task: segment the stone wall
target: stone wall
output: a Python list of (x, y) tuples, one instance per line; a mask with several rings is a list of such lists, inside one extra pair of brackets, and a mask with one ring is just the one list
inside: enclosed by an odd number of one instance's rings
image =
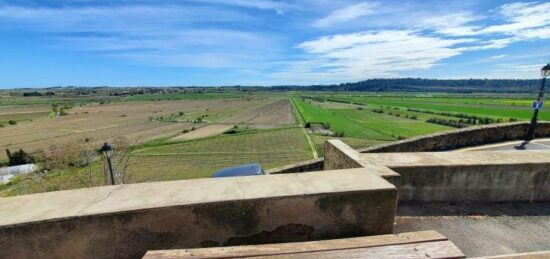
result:
[(187, 248), (316, 240), (355, 236), (387, 234), (392, 233), (397, 199), (396, 188), (379, 177), (354, 169), (352, 172), (328, 171), (317, 173), (241, 177), (123, 185), (55, 192), (6, 198), (0, 198), (0, 258), (140, 258), (148, 250)]
[[(517, 122), (511, 123), (496, 124), (446, 131), (410, 138), (405, 140), (388, 143), (365, 148), (358, 149), (359, 152), (364, 153), (397, 152), (413, 152), (436, 151), (443, 151), (472, 146), (515, 140), (519, 140), (524, 139), (530, 124), (529, 122)], [(544, 121), (538, 123), (536, 130), (536, 137), (550, 137), (550, 122)]]
[(324, 161), (323, 157), (318, 159), (314, 159), (292, 164), (277, 168), (270, 169), (265, 172), (268, 174), (278, 174), (299, 173), (304, 172), (321, 171), (324, 169), (323, 166)]

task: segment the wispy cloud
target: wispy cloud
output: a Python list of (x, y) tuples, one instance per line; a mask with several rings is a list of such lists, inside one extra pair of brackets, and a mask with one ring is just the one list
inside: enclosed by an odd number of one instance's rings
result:
[(222, 5), (241, 7), (258, 9), (265, 10), (275, 10), (276, 12), (281, 14), (288, 10), (297, 8), (297, 5), (285, 2), (268, 0), (252, 0), (254, 1), (248, 0), (192, 0), (199, 3), (221, 4)]
[[(237, 67), (250, 62), (258, 62), (256, 57), (262, 56), (265, 48), (278, 49), (270, 35), (260, 32), (243, 31), (231, 29), (211, 29), (212, 24), (220, 24), (249, 22), (254, 19), (247, 14), (234, 10), (228, 10), (202, 6), (176, 5), (139, 5), (65, 7), (46, 7), (0, 6), (0, 20), (16, 22), (21, 26), (25, 26), (32, 30), (50, 33), (51, 48), (78, 51), (93, 51), (96, 55), (100, 55), (138, 62), (144, 64), (189, 67)], [(201, 30), (196, 27), (206, 27)]]
[(457, 46), (474, 42), (474, 39), (444, 39), (423, 35), (416, 31), (408, 30), (388, 30), (379, 32), (366, 32), (328, 36), (302, 43), (298, 47), (310, 54), (307, 61), (297, 62), (288, 69), (273, 76), (287, 79), (294, 78), (300, 78), (304, 80), (311, 78), (331, 79), (335, 81), (342, 80), (358, 80), (370, 77), (394, 76), (403, 71), (419, 69), (429, 69), (441, 60), (461, 54), (462, 52)]
[(351, 21), (361, 17), (367, 16), (374, 13), (379, 4), (375, 2), (364, 2), (360, 3), (351, 5), (335, 10), (325, 17), (317, 20), (312, 24), (316, 27), (320, 27), (320, 28), (332, 26), (337, 24)]
[[(505, 48), (516, 42), (550, 38), (550, 3), (540, 3), (533, 2), (507, 4), (498, 8), (495, 15), (476, 14), (470, 11), (463, 11), (452, 13), (434, 14), (430, 16), (419, 16), (416, 23), (411, 22), (398, 24), (401, 28), (367, 30), (354, 33), (334, 34), (303, 42), (297, 46), (305, 52), (304, 59), (295, 61), (289, 68), (272, 75), (277, 78), (285, 79), (298, 78), (305, 81), (312, 78), (335, 82), (345, 80), (359, 80), (371, 77), (401, 76), (411, 71), (426, 70), (443, 63), (446, 59), (471, 52)], [(371, 5), (362, 10), (357, 8), (345, 8), (337, 10), (315, 23), (315, 27), (324, 27), (372, 14)], [(518, 66), (517, 71), (523, 73), (535, 66)], [(493, 60), (504, 58), (508, 55), (497, 55), (488, 59)], [(378, 16), (371, 19), (385, 19)], [(368, 24), (368, 19), (361, 22)]]

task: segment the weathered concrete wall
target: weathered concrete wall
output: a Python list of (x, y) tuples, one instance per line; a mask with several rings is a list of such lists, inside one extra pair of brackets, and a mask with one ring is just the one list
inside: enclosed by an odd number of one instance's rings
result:
[(323, 166), (325, 170), (341, 169), (356, 168), (364, 167), (359, 158), (359, 152), (353, 149), (341, 141), (336, 139), (326, 141), (324, 147), (324, 164)]
[(397, 198), (396, 188), (376, 175), (354, 170), (350, 172), (334, 171), (330, 172), (198, 180), (137, 184), (56, 192), (0, 199), (0, 258), (139, 258), (148, 250), (206, 247), (212, 246), (270, 243), (324, 239), (364, 235), (392, 234)]
[(500, 165), (461, 166), (412, 167), (392, 168), (401, 175), (401, 185), (399, 189), (399, 201), (427, 202), (443, 201), (452, 202), (479, 202), (544, 201), (550, 201), (550, 164), (528, 164)]
[(399, 188), (400, 201), (414, 201), (421, 202), (444, 201), (500, 202), (509, 201), (550, 201), (550, 151), (492, 151), (458, 152), (380, 153), (361, 153), (361, 163), (387, 167), (401, 175), (401, 184)]
[(271, 174), (278, 174), (299, 173), (304, 172), (321, 171), (324, 169), (323, 166), (323, 158), (318, 158), (320, 159), (314, 159), (292, 164), (277, 168), (270, 169), (266, 171), (266, 173)]
[[(455, 149), (465, 147), (515, 140), (521, 140), (525, 137), (529, 127), (529, 122), (517, 122), (511, 123), (496, 124), (441, 132), (433, 134), (420, 136), (400, 141), (358, 149), (359, 152), (364, 153), (399, 152), (413, 152), (436, 151), (442, 151)], [(536, 137), (550, 137), (550, 122), (544, 121), (537, 124)]]
[(398, 188), (401, 184), (400, 175), (394, 171), (386, 167), (367, 163), (364, 163), (360, 158), (361, 154), (338, 139), (330, 140), (325, 142), (324, 164), (324, 168), (329, 168), (333, 170), (340, 169), (362, 168), (365, 172), (372, 173), (381, 177), (389, 182)]

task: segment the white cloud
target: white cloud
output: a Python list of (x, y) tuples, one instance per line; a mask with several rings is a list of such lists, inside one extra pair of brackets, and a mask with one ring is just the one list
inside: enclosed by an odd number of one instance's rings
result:
[(493, 59), (493, 60), (497, 59), (501, 59), (508, 56), (509, 55), (503, 54), (501, 55), (497, 55), (489, 57), (489, 59)]
[(317, 20), (312, 25), (320, 28), (332, 26), (337, 24), (346, 22), (351, 21), (358, 18), (373, 14), (375, 10), (379, 5), (378, 3), (370, 2), (365, 2), (357, 4), (352, 5), (339, 9), (335, 10), (327, 16)]
[(520, 34), (523, 30), (550, 25), (550, 3), (537, 3), (533, 2), (529, 3), (523, 3), (520, 2), (516, 3), (502, 5), (499, 11), (506, 23), (497, 25), (489, 26), (479, 31), (480, 34), (491, 33), (499, 33), (515, 35)]
[(104, 6), (35, 8), (18, 6), (0, 6), (0, 28), (2, 21), (8, 21), (30, 29), (50, 33), (50, 47), (65, 50), (93, 52), (93, 54), (133, 61), (151, 65), (198, 67), (234, 67), (245, 66), (247, 62), (258, 63), (257, 57), (270, 57), (264, 53), (265, 48), (278, 49), (272, 37), (266, 33), (240, 31), (233, 29), (197, 29), (197, 24), (205, 23), (250, 21), (250, 17), (234, 10), (225, 10), (202, 6), (146, 5), (122, 5), (109, 7)]
[(163, 5), (152, 6), (148, 5), (123, 5), (121, 6), (98, 6), (49, 8), (43, 7), (38, 8), (17, 6), (0, 6), (0, 20), (16, 22), (21, 26), (26, 26), (39, 30), (67, 32), (96, 31), (102, 32), (121, 31), (167, 30), (177, 28), (182, 25), (188, 25), (205, 22), (230, 22), (251, 20), (251, 18), (245, 14), (230, 10), (221, 10), (207, 7)]
[[(501, 6), (494, 15), (477, 14), (470, 11), (463, 11), (452, 13), (427, 14), (407, 8), (397, 11), (415, 13), (416, 21), (395, 22), (394, 27), (388, 26), (354, 33), (336, 34), (302, 42), (298, 46), (305, 54), (302, 60), (296, 61), (286, 69), (271, 76), (285, 80), (297, 79), (306, 82), (336, 82), (365, 79), (371, 77), (395, 77), (415, 71), (431, 69), (435, 66), (442, 65), (445, 59), (470, 52), (505, 48), (517, 42), (546, 39), (550, 39), (550, 3), (514, 3)], [(372, 7), (363, 10), (343, 8), (317, 21), (314, 25), (318, 27), (326, 27), (365, 16), (364, 24), (390, 24), (380, 20), (386, 19), (386, 15), (372, 14)], [(535, 69), (535, 65), (519, 65), (515, 67), (511, 65), (507, 69), (496, 70), (491, 73), (516, 71), (510, 75), (527, 75)], [(486, 58), (487, 62), (505, 58), (510, 59), (506, 54)], [(380, 6), (383, 14), (386, 6)]]
[(420, 21), (420, 26), (431, 29), (440, 34), (452, 36), (468, 36), (476, 34), (476, 30), (479, 29), (479, 26), (468, 25), (474, 21), (479, 21), (483, 17), (476, 16), (469, 12), (461, 12), (459, 13), (455, 13), (437, 16), (429, 17), (424, 19)]
[(378, 32), (365, 32), (328, 36), (302, 43), (298, 46), (309, 54), (307, 59), (296, 63), (288, 69), (272, 76), (284, 79), (296, 78), (306, 80), (330, 80), (334, 81), (351, 80), (359, 80), (370, 77), (379, 77), (396, 76), (401, 72), (422, 69), (429, 69), (444, 59), (462, 54), (461, 45), (475, 42), (476, 40), (467, 38), (459, 39), (446, 39), (423, 35), (419, 31), (407, 30), (387, 30)]
[(278, 1), (266, 0), (192, 0), (198, 3), (203, 3), (218, 4), (232, 6), (257, 9), (266, 10), (274, 10), (279, 13), (282, 13), (287, 10), (296, 8), (296, 6), (292, 4), (287, 3)]

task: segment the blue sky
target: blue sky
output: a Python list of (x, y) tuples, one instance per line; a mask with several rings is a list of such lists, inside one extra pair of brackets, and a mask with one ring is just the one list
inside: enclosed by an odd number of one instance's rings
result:
[(550, 1), (521, 2), (511, 1), (405, 1), (300, 0), (294, 1), (259, 0), (132, 0), (24, 0), (10, 1), (0, 0), (0, 88), (61, 86), (101, 86), (237, 85), (322, 84), (364, 80), (370, 78), (401, 77), (454, 78), (538, 78), (540, 66), (550, 61)]

